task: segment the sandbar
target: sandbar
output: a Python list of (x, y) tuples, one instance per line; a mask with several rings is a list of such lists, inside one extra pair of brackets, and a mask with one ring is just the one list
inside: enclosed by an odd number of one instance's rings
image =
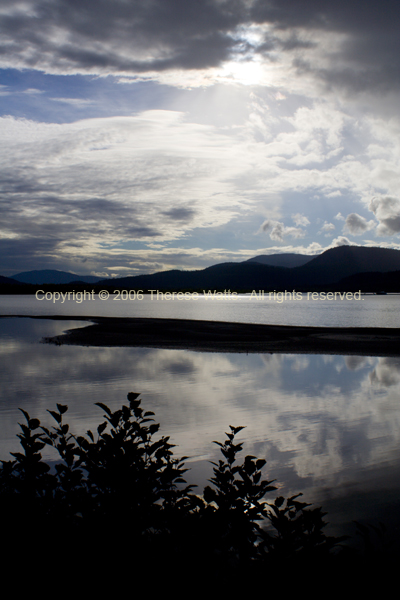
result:
[(60, 335), (50, 338), (43, 338), (45, 342), (60, 345), (71, 345), (105, 347), (144, 347), (182, 349), (213, 352), (329, 354), (373, 356), (400, 356), (400, 328), (357, 328), (288, 326), (176, 319), (55, 316), (52, 317), (33, 317), (60, 320), (90, 321), (90, 325), (70, 330)]

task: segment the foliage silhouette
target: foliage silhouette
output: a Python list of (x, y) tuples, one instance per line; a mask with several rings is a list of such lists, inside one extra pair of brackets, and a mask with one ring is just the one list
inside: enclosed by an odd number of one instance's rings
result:
[[(96, 403), (104, 412), (105, 420), (98, 425), (96, 436), (90, 430), (83, 436), (75, 436), (64, 421), (68, 406), (57, 404), (57, 411), (48, 411), (56, 423), (51, 429), (41, 426), (40, 421), (22, 410), (25, 420), (18, 435), (23, 451), (12, 453), (14, 460), (1, 462), (0, 477), (0, 505), (2, 518), (8, 520), (17, 538), (33, 536), (43, 541), (42, 551), (57, 530), (69, 533), (62, 538), (63, 557), (77, 557), (80, 546), (87, 552), (105, 552), (119, 558), (129, 539), (130, 554), (135, 553), (136, 560), (158, 562), (167, 570), (172, 565), (206, 567), (218, 577), (230, 576), (237, 566), (253, 571), (271, 561), (301, 556), (330, 556), (333, 549), (338, 548), (344, 539), (326, 536), (323, 531), (325, 514), (319, 508), (311, 509), (309, 504), (297, 500), (300, 494), (287, 499), (279, 497), (272, 503), (265, 501), (265, 495), (275, 490), (274, 482), (262, 478), (262, 471), (267, 461), (248, 455), (239, 463), (243, 443), (236, 443), (235, 437), (244, 427), (231, 427), (224, 443), (216, 441), (223, 457), (214, 466), (210, 486), (206, 486), (202, 495), (195, 494), (184, 478), (186, 457), (176, 458), (169, 437), (159, 436), (159, 426), (153, 419), (154, 413), (142, 409), (139, 394), (129, 393), (128, 404), (113, 412), (104, 403)], [(41, 451), (47, 444), (58, 452), (60, 460), (53, 469), (43, 461)]]
[(210, 528), (214, 535), (214, 544), (221, 554), (228, 556), (232, 559), (245, 560), (257, 558), (259, 553), (258, 544), (260, 537), (261, 530), (259, 522), (265, 519), (263, 498), (267, 492), (276, 490), (275, 486), (271, 485), (272, 481), (261, 480), (261, 470), (267, 462), (263, 459), (257, 459), (253, 456), (247, 455), (242, 464), (237, 464), (237, 454), (242, 451), (242, 444), (234, 444), (235, 437), (244, 427), (230, 427), (230, 432), (226, 434), (227, 438), (225, 443), (215, 442), (220, 448), (224, 460), (214, 463), (213, 476), (210, 482), (214, 487), (207, 486), (204, 490), (204, 496)]
[(330, 553), (333, 548), (337, 547), (339, 543), (345, 540), (345, 536), (338, 538), (331, 536), (326, 536), (322, 530), (328, 524), (322, 519), (326, 515), (320, 507), (311, 509), (309, 503), (301, 502), (296, 499), (303, 495), (300, 493), (285, 500), (283, 497), (278, 497), (273, 504), (268, 504), (272, 510), (267, 511), (267, 516), (276, 532), (275, 536), (264, 531), (263, 541), (268, 551), (282, 558), (289, 558), (301, 554), (308, 558), (320, 558)]

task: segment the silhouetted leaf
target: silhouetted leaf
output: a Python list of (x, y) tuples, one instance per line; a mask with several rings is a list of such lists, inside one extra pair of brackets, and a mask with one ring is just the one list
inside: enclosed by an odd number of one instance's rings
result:
[[(107, 427), (107, 423), (104, 422), (98, 426), (97, 429), (99, 435), (101, 435), (106, 428)], [(93, 441), (93, 438), (92, 439)]]
[(40, 425), (40, 421), (38, 419), (32, 418), (34, 419), (29, 419), (28, 424), (30, 429), (33, 430), (37, 429)]
[(49, 414), (60, 424), (62, 419), (61, 415), (58, 413), (54, 411), (48, 410)]
[(112, 413), (112, 412), (109, 408), (109, 407), (104, 404), (99, 402), (94, 404), (100, 407), (100, 408), (106, 412), (109, 417), (111, 417)]

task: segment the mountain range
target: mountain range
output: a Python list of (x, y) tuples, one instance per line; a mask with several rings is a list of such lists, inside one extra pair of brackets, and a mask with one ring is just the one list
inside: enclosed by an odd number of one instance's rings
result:
[(369, 291), (389, 285), (391, 291), (400, 291), (400, 250), (374, 247), (340, 246), (328, 250), (317, 256), (290, 254), (261, 255), (239, 263), (221, 263), (201, 270), (191, 271), (173, 270), (146, 275), (100, 280), (93, 276), (82, 276), (61, 271), (47, 270), (20, 273), (10, 278), (0, 277), (2, 287), (12, 282), (16, 285), (28, 284), (43, 285), (92, 284), (100, 288), (157, 290), (225, 289), (238, 290), (311, 289), (333, 287)]
[(301, 266), (306, 263), (311, 261), (314, 257), (313, 255), (309, 255), (290, 253), (286, 253), (282, 254), (260, 255), (249, 259), (244, 262), (255, 262), (269, 265), (274, 266), (278, 266), (290, 268)]
[(222, 263), (197, 271), (184, 271), (174, 270), (152, 274), (108, 280), (101, 280), (98, 285), (113, 286), (117, 289), (162, 289), (166, 290), (191, 289), (262, 289), (266, 290), (283, 289), (307, 289), (338, 284), (342, 279), (361, 273), (400, 271), (400, 250), (350, 246), (341, 246), (326, 251), (300, 266), (291, 267), (275, 266), (254, 261), (247, 261), (239, 263)]
[(79, 275), (67, 272), (55, 270), (34, 270), (32, 271), (22, 272), (12, 276), (12, 279), (21, 283), (41, 285), (42, 284), (66, 284), (76, 282), (78, 281), (88, 283), (95, 283), (100, 280), (98, 277), (87, 275)]

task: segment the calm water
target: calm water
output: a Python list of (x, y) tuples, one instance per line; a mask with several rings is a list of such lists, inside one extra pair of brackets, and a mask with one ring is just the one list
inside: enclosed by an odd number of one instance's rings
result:
[[(375, 522), (379, 519), (393, 528), (399, 527), (400, 489), (400, 359), (350, 356), (242, 354), (205, 353), (176, 350), (113, 348), (56, 347), (40, 343), (41, 337), (55, 335), (74, 326), (85, 326), (80, 322), (6, 318), (0, 320), (0, 459), (10, 459), (8, 452), (17, 450), (18, 421), (22, 422), (19, 406), (49, 426), (53, 423), (46, 410), (54, 408), (57, 401), (69, 405), (69, 422), (73, 431), (81, 435), (99, 423), (103, 413), (93, 403), (101, 401), (116, 409), (125, 401), (128, 391), (141, 392), (144, 407), (155, 412), (163, 434), (171, 436), (171, 441), (178, 445), (176, 453), (190, 457), (188, 481), (198, 483), (201, 491), (211, 473), (209, 461), (218, 458), (218, 449), (211, 441), (222, 440), (229, 425), (246, 425), (241, 437), (245, 442), (245, 452), (267, 459), (267, 476), (276, 479), (281, 489), (273, 495), (303, 492), (306, 500), (321, 505), (327, 510), (332, 532), (343, 531), (353, 519)], [(373, 320), (390, 324), (398, 297), (366, 297), (363, 306), (388, 306), (387, 316), (375, 316)], [(12, 306), (14, 314), (21, 311), (23, 297), (20, 304)], [(135, 304), (148, 310), (151, 303)], [(250, 307), (254, 315), (262, 312)]]
[(273, 299), (245, 296), (240, 296), (235, 299), (213, 299), (201, 296), (196, 300), (157, 300), (146, 294), (142, 300), (125, 300), (113, 295), (107, 300), (102, 301), (96, 295), (94, 300), (87, 300), (80, 303), (72, 300), (54, 302), (45, 300), (38, 300), (33, 296), (0, 296), (0, 315), (51, 315), (84, 316), (147, 317), (174, 318), (272, 324), (322, 326), (365, 327), (396, 327), (400, 325), (399, 317), (400, 295), (374, 296), (361, 296), (361, 300), (312, 300), (303, 293), (301, 301), (287, 299), (280, 302)]

